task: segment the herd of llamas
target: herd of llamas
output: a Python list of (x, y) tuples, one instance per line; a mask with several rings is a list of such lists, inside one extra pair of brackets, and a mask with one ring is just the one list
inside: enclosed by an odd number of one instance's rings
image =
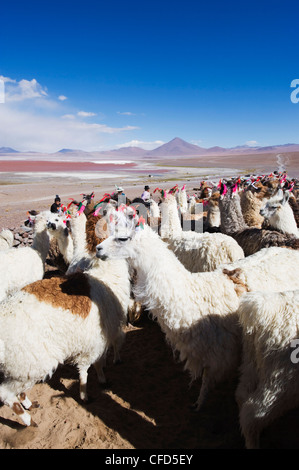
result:
[[(105, 383), (105, 369), (108, 350), (112, 349), (115, 363), (120, 361), (122, 346), (125, 340), (124, 327), (146, 313), (158, 322), (167, 342), (183, 363), (192, 380), (201, 378), (201, 387), (193, 409), (200, 412), (207, 396), (216, 385), (238, 373), (238, 381), (235, 397), (239, 410), (240, 431), (244, 437), (246, 448), (259, 448), (261, 431), (280, 416), (299, 405), (296, 346), (299, 342), (299, 182), (282, 172), (268, 175), (255, 175), (221, 180), (216, 184), (204, 181), (190, 195), (185, 186), (166, 189), (156, 188), (146, 204), (140, 199), (120, 201), (115, 194), (104, 194), (98, 201), (94, 193), (83, 195), (82, 201), (72, 201), (55, 213), (48, 211), (37, 212), (30, 220), (34, 233), (33, 246), (13, 247), (13, 234), (5, 228), (0, 234), (0, 369), (2, 377), (0, 384), (0, 401), (9, 406), (26, 426), (36, 426), (29, 412), (35, 405), (26, 394), (35, 384), (50, 378), (59, 365), (67, 361), (78, 367), (80, 400), (88, 401), (87, 385), (88, 369), (94, 365), (99, 383)], [(58, 274), (49, 277), (45, 276), (46, 262), (49, 253), (59, 269)]]

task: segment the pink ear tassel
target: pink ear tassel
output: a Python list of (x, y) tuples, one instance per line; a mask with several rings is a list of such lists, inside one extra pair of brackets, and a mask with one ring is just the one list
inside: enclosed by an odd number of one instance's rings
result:
[(227, 187), (223, 182), (223, 191), (222, 195), (225, 195), (227, 192)]
[(234, 184), (236, 185), (232, 188), (232, 192), (235, 193), (236, 193), (238, 188), (237, 184)]
[(79, 210), (78, 210), (76, 215), (79, 216), (84, 212), (85, 208), (86, 207), (82, 204)]
[(186, 185), (185, 183), (181, 189), (183, 192), (185, 189)]
[(99, 213), (101, 209), (101, 206), (99, 207), (95, 210), (93, 214), (94, 216), (98, 216)]

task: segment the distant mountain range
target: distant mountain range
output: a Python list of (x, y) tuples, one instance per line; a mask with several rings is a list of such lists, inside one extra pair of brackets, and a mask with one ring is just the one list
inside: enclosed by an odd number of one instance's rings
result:
[(225, 148), (217, 146), (209, 148), (204, 148), (187, 142), (177, 137), (169, 142), (158, 147), (158, 148), (148, 151), (138, 147), (124, 147), (119, 149), (101, 153), (106, 155), (129, 156), (158, 157), (194, 156), (231, 155), (273, 152), (283, 152), (299, 151), (299, 144), (286, 144), (263, 147), (259, 146), (254, 147), (246, 145), (229, 148)]
[(13, 149), (9, 147), (1, 147), (0, 150), (0, 154), (13, 153), (19, 153), (18, 151)]
[[(246, 145), (242, 146), (238, 146), (231, 148), (225, 148), (217, 146), (209, 148), (204, 148), (187, 142), (177, 137), (169, 142), (149, 151), (138, 147), (124, 147), (108, 151), (89, 152), (77, 149), (70, 149), (64, 148), (53, 154), (54, 155), (63, 154), (73, 156), (86, 155), (86, 156), (94, 154), (98, 156), (103, 155), (107, 156), (130, 157), (160, 157), (205, 156), (238, 155), (262, 153), (277, 152), (295, 152), (299, 151), (299, 144), (292, 144), (294, 143), (262, 147), (258, 146), (254, 147)], [(0, 154), (23, 153), (8, 147), (0, 147)]]

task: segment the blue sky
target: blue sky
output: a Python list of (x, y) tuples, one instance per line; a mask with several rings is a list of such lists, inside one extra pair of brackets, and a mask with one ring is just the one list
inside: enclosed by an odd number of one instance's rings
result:
[(299, 143), (299, 105), (291, 102), (291, 81), (299, 77), (298, 1), (197, 1), (139, 0), (31, 1), (5, 2), (1, 7), (0, 50), (0, 75), (5, 83), (5, 103), (0, 104), (0, 146), (10, 146), (20, 150), (55, 151), (61, 148), (79, 148), (87, 150), (102, 150), (128, 145), (153, 148), (177, 136), (204, 147), (218, 145), (228, 147), (256, 142), (260, 145), (294, 142)]

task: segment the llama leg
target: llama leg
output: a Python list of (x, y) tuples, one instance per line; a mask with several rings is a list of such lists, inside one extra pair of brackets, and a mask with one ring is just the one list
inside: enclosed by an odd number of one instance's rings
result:
[(198, 412), (204, 402), (208, 393), (210, 389), (210, 378), (209, 373), (207, 368), (204, 368), (202, 376), (202, 382), (199, 396), (197, 400), (194, 405), (195, 410)]
[(80, 394), (80, 399), (85, 402), (89, 401), (88, 400), (87, 391), (87, 386), (88, 370), (89, 366), (80, 366), (79, 369), (79, 378), (80, 386), (79, 384)]
[(124, 340), (124, 335), (122, 331), (116, 338), (113, 344), (114, 354), (114, 358), (113, 363), (115, 364), (119, 364), (122, 362), (120, 356), (120, 350), (123, 344)]
[(103, 384), (106, 383), (106, 378), (103, 371), (103, 367), (104, 367), (106, 362), (106, 358), (107, 357), (103, 356), (99, 359), (93, 364), (95, 368), (99, 382)]
[(239, 410), (243, 404), (248, 398), (254, 392), (258, 385), (258, 379), (256, 369), (256, 365), (252, 361), (246, 364), (243, 363), (241, 367), (241, 374), (240, 378), (235, 394), (236, 401), (238, 405)]
[(32, 403), (24, 392), (22, 392), (18, 397), (24, 409), (29, 410), (29, 411), (33, 409), (34, 408), (38, 408), (39, 406), (38, 402), (36, 401), (35, 401)]
[(256, 390), (241, 407), (240, 414), (240, 426), (245, 439), (246, 448), (250, 449), (259, 448), (259, 440), (261, 432), (266, 427), (278, 417), (282, 415), (287, 410), (297, 405), (298, 399), (295, 393), (292, 393), (291, 396), (286, 396), (285, 389), (285, 381), (283, 377), (281, 381), (274, 373), (272, 380), (271, 378), (260, 384)]
[(249, 396), (253, 394), (256, 389), (258, 385), (258, 378), (256, 362), (255, 355), (256, 355), (254, 339), (253, 335), (249, 338), (245, 334), (243, 341), (243, 358), (242, 363), (240, 369), (240, 379), (236, 391), (235, 396), (239, 409)]
[(0, 387), (0, 400), (5, 404), (11, 408), (15, 414), (17, 414), (26, 426), (37, 426), (35, 422), (32, 420), (30, 415), (23, 407), (17, 396), (12, 392), (11, 393), (3, 383)]

